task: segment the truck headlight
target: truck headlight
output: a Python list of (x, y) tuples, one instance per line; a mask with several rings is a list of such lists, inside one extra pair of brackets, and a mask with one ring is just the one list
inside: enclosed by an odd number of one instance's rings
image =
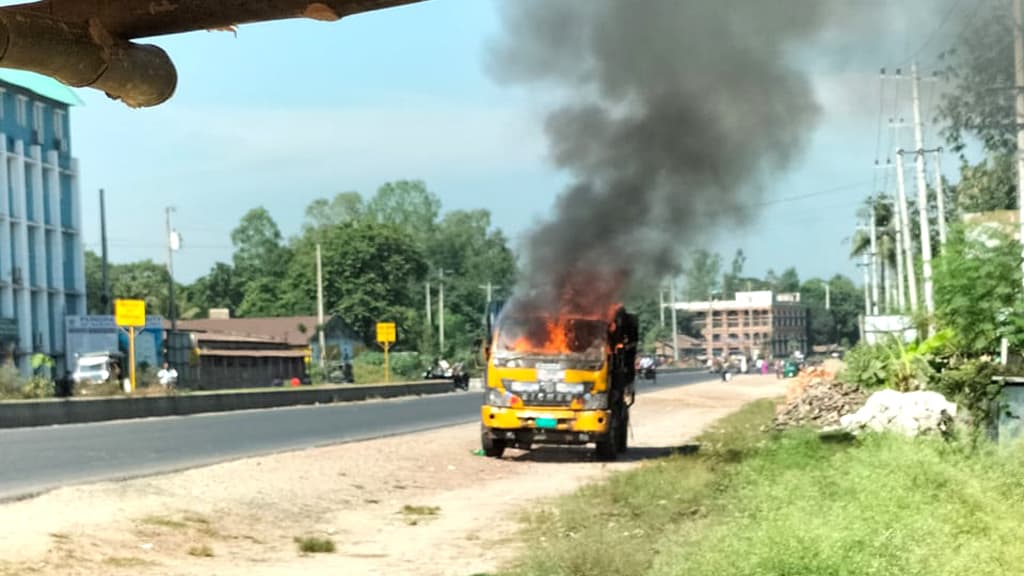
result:
[(596, 393), (592, 394), (586, 394), (584, 397), (584, 410), (606, 410), (608, 407), (608, 397), (607, 393)]
[(488, 388), (485, 394), (484, 404), (494, 407), (506, 408), (511, 407), (522, 406), (522, 400), (516, 395), (501, 391), (495, 388)]

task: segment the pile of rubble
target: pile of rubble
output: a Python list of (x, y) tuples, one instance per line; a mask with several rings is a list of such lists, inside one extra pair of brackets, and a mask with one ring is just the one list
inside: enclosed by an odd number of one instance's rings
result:
[(786, 403), (779, 407), (772, 425), (777, 430), (795, 427), (809, 426), (819, 428), (834, 428), (839, 426), (843, 417), (854, 413), (864, 405), (868, 396), (857, 387), (844, 384), (816, 373), (814, 374), (801, 374), (790, 387)]
[(871, 395), (864, 406), (856, 412), (842, 417), (840, 423), (844, 430), (854, 433), (891, 431), (910, 436), (932, 433), (938, 433), (945, 436), (950, 432), (957, 415), (957, 405), (948, 401), (942, 394), (930, 391), (919, 391), (903, 393), (891, 390), (882, 390)]

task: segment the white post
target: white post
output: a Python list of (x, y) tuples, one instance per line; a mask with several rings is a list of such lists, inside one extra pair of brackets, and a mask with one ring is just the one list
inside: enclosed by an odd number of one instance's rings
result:
[(426, 321), (428, 328), (432, 327), (432, 314), (431, 291), (431, 285), (429, 279), (425, 284), (425, 301)]
[(676, 304), (676, 289), (675, 278), (673, 277), (670, 284), (670, 296), (672, 329), (672, 337), (673, 357), (675, 361), (679, 361), (678, 340), (678, 326)]
[(826, 281), (824, 285), (825, 291), (825, 306), (826, 310), (831, 310), (830, 299), (830, 284)]
[(319, 351), (319, 361), (321, 369), (325, 368), (326, 362), (326, 351), (325, 344), (323, 288), (321, 245), (317, 242), (316, 249), (317, 294), (318, 337)]
[(895, 236), (896, 276), (896, 281), (893, 288), (896, 296), (897, 311), (901, 313), (905, 310), (907, 305), (906, 298), (906, 285), (904, 273), (904, 257), (902, 235), (902, 220), (899, 209), (898, 204), (895, 207), (894, 231)]
[(899, 207), (901, 222), (903, 247), (905, 258), (905, 269), (910, 310), (916, 312), (918, 305), (917, 287), (910, 227), (909, 216), (905, 187), (903, 156), (904, 151), (902, 149), (897, 152), (897, 181), (899, 197)]
[(864, 294), (865, 316), (869, 316), (871, 313), (870, 293), (869, 284), (870, 279), (869, 266), (870, 261), (868, 256), (864, 255), (862, 264), (864, 279)]
[(442, 357), (445, 349), (445, 338), (444, 315), (444, 272), (442, 268), (439, 273), (439, 285), (438, 308), (439, 330), (439, 349)]
[[(1013, 0), (1013, 16), (1015, 75), (1015, 102), (1017, 133), (1018, 206), (1019, 211), (1020, 241), (1024, 248), (1024, 18), (1022, 18), (1022, 7), (1021, 0)], [(1024, 266), (1024, 259), (1021, 264)]]
[(942, 147), (935, 152), (935, 171), (936, 179), (935, 184), (937, 208), (938, 212), (938, 229), (940, 246), (945, 246), (947, 239), (947, 229), (944, 192), (944, 183), (942, 174), (941, 163)]
[(923, 125), (921, 116), (919, 86), (920, 80), (916, 61), (912, 66), (912, 95), (914, 119), (916, 180), (918, 192), (918, 203), (919, 223), (922, 258), (922, 274), (924, 305), (926, 313), (930, 316), (934, 314), (934, 305), (932, 275), (932, 254), (929, 215), (929, 204), (925, 173), (925, 164), (923, 136)]
[(659, 302), (660, 324), (661, 327), (665, 327), (665, 308), (664, 289), (659, 286)]
[(871, 266), (870, 271), (871, 295), (872, 299), (871, 306), (871, 313), (878, 316), (879, 302), (879, 282), (878, 265), (879, 257), (877, 243), (877, 229), (876, 220), (875, 197), (870, 197), (870, 250), (871, 254), (870, 259)]

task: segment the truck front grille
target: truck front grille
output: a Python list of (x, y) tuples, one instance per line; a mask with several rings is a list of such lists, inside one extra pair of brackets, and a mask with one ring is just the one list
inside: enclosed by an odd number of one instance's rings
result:
[(572, 401), (579, 396), (569, 393), (547, 392), (531, 392), (520, 395), (524, 405), (529, 406), (569, 406)]

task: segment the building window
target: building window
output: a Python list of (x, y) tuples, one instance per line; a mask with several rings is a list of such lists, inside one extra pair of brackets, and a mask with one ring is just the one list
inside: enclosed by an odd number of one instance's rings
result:
[(27, 106), (28, 100), (26, 96), (18, 95), (16, 99), (16, 118), (18, 126), (23, 127), (27, 126)]
[(64, 123), (65, 113), (63, 110), (55, 109), (53, 113), (54, 137), (63, 141), (65, 136)]
[(44, 121), (44, 103), (34, 103), (33, 112), (33, 129), (38, 132), (41, 138), (43, 133)]

